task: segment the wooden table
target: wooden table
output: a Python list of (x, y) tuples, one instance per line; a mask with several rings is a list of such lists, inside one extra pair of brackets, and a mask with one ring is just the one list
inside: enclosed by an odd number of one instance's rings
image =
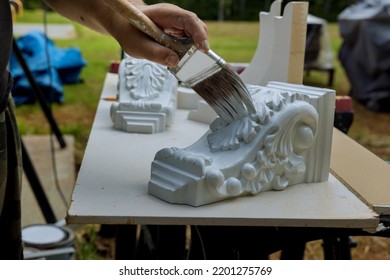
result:
[[(174, 125), (161, 134), (144, 134), (128, 133), (114, 129), (110, 116), (111, 102), (104, 100), (105, 97), (114, 97), (116, 93), (117, 75), (108, 72), (86, 150), (74, 190), (67, 218), (68, 224), (156, 225), (171, 225), (226, 226), (243, 226), (277, 228), (308, 228), (359, 229), (369, 233), (377, 233), (382, 217), (390, 214), (389, 207), (390, 203), (389, 190), (383, 195), (383, 186), (377, 186), (377, 181), (385, 172), (390, 175), (388, 166), (383, 162), (379, 171), (374, 163), (370, 170), (366, 169), (362, 158), (356, 155), (356, 149), (366, 155), (366, 150), (335, 129), (332, 156), (332, 171), (327, 182), (312, 184), (302, 184), (291, 187), (283, 191), (270, 191), (254, 196), (242, 197), (199, 207), (170, 204), (147, 194), (147, 186), (150, 174), (151, 163), (157, 151), (167, 147), (185, 147), (195, 142), (208, 129), (208, 125), (187, 120), (187, 110), (176, 110)], [(350, 154), (351, 147), (355, 147), (354, 154)], [(355, 171), (353, 165), (359, 166)], [(360, 181), (359, 176), (366, 179)]]

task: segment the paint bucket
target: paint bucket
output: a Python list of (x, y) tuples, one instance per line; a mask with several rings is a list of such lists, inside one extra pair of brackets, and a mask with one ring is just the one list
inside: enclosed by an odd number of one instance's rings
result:
[(66, 227), (62, 227), (52, 224), (36, 224), (27, 226), (22, 229), (22, 237), (25, 247), (24, 253), (25, 255), (25, 259), (46, 259), (59, 260), (74, 259), (74, 234), (72, 230)]

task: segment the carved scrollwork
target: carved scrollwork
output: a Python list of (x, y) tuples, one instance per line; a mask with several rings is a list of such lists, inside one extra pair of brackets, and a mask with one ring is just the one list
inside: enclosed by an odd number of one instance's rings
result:
[(315, 139), (318, 119), (317, 111), (308, 103), (293, 99), (293, 103), (288, 106), (283, 106), (278, 102), (272, 102), (269, 107), (276, 105), (276, 109), (280, 110), (278, 118), (282, 120), (271, 126), (267, 127), (267, 131), (262, 131), (261, 135), (261, 139), (257, 139), (259, 144), (255, 160), (244, 164), (241, 168), (238, 176), (233, 177), (237, 180), (232, 181), (232, 177), (228, 178), (219, 186), (212, 186), (216, 189), (211, 192), (217, 191), (221, 197), (233, 193), (239, 194), (248, 193), (255, 194), (267, 190), (282, 190), (289, 186), (292, 180), (306, 171), (305, 159), (303, 155), (304, 151), (310, 148)]

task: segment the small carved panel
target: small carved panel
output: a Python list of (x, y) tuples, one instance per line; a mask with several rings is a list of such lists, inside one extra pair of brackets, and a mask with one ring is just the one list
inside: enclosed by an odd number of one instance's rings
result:
[(120, 62), (118, 77), (118, 102), (113, 103), (111, 107), (111, 118), (114, 123), (114, 127), (127, 132), (144, 133), (155, 133), (164, 131), (166, 127), (172, 125), (176, 108), (177, 80), (164, 66), (142, 59), (137, 59), (127, 56)]

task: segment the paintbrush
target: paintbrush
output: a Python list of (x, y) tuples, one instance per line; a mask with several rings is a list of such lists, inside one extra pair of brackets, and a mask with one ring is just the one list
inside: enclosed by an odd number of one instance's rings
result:
[(212, 51), (204, 52), (196, 48), (190, 38), (178, 38), (168, 35), (158, 27), (155, 23), (132, 4), (125, 0), (105, 0), (110, 6), (114, 10), (120, 14), (125, 18), (135, 27), (142, 32), (146, 34), (160, 44), (173, 50), (179, 55), (180, 59), (179, 64), (175, 67), (169, 69), (179, 81), (190, 87), (206, 101), (217, 114), (223, 119), (229, 122), (234, 120), (241, 119), (250, 113), (256, 113), (251, 96), (245, 85), (240, 78), (222, 58)]

